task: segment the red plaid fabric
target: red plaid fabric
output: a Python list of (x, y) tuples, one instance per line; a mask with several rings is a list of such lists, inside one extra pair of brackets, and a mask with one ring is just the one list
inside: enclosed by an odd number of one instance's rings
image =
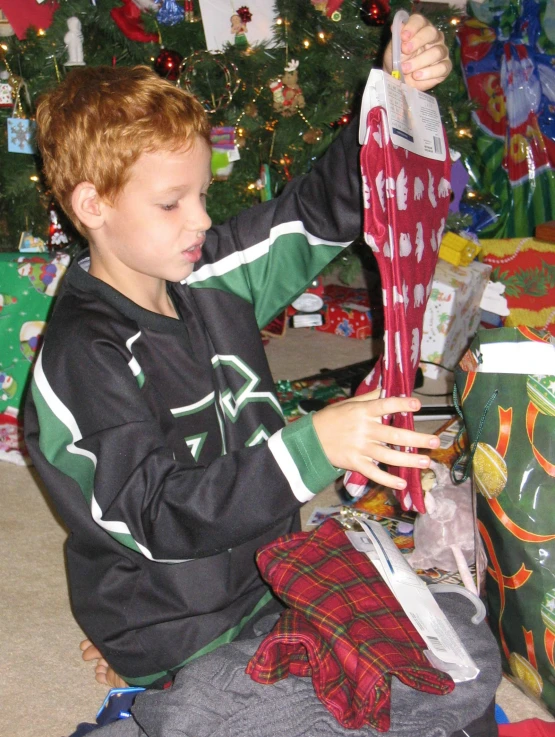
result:
[(290, 607), (282, 615), (275, 628), (264, 640), (248, 665), (247, 671), (256, 682), (272, 683), (289, 675), (311, 676), (317, 696), (343, 727), (355, 729), (367, 724), (380, 731), (386, 731), (390, 724), (390, 692), (392, 675), (414, 689), (441, 695), (452, 691), (455, 685), (449, 676), (431, 667), (423, 653), (424, 642), (368, 558), (354, 549), (338, 520), (329, 519), (312, 533), (300, 532), (285, 536), (261, 549), (256, 557), (259, 569), (278, 597)]
[[(362, 394), (381, 386), (383, 396), (410, 396), (413, 390), (416, 371), (419, 363), (423, 321), (450, 201), (450, 160), (448, 155), (445, 162), (428, 159), (393, 145), (389, 137), (387, 116), (383, 108), (375, 107), (368, 114), (368, 138), (361, 151), (361, 165), (365, 203), (364, 239), (373, 250), (378, 263), (382, 283), (384, 316), (384, 354), (371, 373), (361, 384), (356, 394)], [(408, 481), (406, 489), (396, 493), (404, 509), (425, 512), (419, 469), (390, 467), (389, 471)], [(345, 475), (345, 485), (350, 494), (359, 498), (366, 487), (367, 479), (354, 471)], [(409, 414), (396, 414), (386, 420), (398, 428), (414, 429), (413, 416)], [(412, 448), (406, 448), (410, 452), (417, 452)]]

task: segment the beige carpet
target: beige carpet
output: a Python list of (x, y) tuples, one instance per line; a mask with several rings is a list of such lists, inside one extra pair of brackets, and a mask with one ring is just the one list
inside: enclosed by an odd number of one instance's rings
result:
[[(2, 502), (0, 553), (2, 563), (0, 583), (0, 647), (1, 669), (0, 702), (0, 737), (67, 737), (80, 721), (93, 722), (107, 690), (94, 682), (91, 666), (81, 661), (78, 645), (83, 636), (70, 612), (63, 559), (64, 531), (51, 512), (32, 469), (0, 463), (0, 491)], [(371, 343), (303, 330), (290, 330), (285, 338), (273, 340), (267, 350), (275, 378), (296, 378), (316, 372), (323, 367), (332, 368), (370, 358)], [(503, 682), (499, 694), (499, 702), (513, 721), (534, 716), (553, 721), (549, 714), (522, 694), (511, 683)], [(313, 504), (324, 506), (334, 502), (334, 492), (330, 488)], [(428, 385), (425, 391), (433, 391), (434, 387)]]

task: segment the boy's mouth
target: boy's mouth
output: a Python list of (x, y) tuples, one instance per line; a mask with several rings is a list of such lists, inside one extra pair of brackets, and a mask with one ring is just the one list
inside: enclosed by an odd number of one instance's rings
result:
[(182, 252), (185, 257), (189, 262), (194, 263), (198, 261), (201, 257), (202, 247), (204, 243), (204, 239), (199, 239), (194, 243)]

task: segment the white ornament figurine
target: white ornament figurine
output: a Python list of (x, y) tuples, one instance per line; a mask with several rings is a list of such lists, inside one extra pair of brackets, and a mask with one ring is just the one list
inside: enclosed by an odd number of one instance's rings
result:
[(67, 21), (68, 32), (64, 35), (64, 41), (68, 54), (68, 59), (65, 63), (65, 66), (80, 66), (85, 65), (83, 50), (83, 37), (81, 29), (81, 23), (78, 17), (72, 16)]

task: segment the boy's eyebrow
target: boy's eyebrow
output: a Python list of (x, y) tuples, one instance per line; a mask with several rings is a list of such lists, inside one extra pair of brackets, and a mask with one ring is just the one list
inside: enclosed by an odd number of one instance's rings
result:
[[(157, 195), (162, 195), (169, 194), (180, 191), (184, 191), (188, 189), (193, 185), (190, 184), (184, 184), (180, 185), (177, 185), (169, 187), (158, 192)], [(203, 188), (207, 188), (211, 185), (212, 181), (212, 175), (205, 181)]]

